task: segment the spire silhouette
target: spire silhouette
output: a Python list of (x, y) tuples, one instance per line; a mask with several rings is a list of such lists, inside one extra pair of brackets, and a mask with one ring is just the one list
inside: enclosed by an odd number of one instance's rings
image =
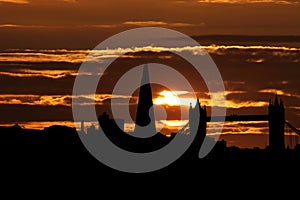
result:
[[(154, 114), (154, 110), (149, 108), (153, 107), (152, 95), (151, 84), (150, 86), (149, 77), (148, 66), (146, 63), (143, 68), (143, 75), (141, 80), (141, 84), (139, 94), (137, 111), (136, 116), (136, 120), (135, 133), (144, 132), (151, 133), (155, 133), (156, 131)], [(146, 130), (141, 127), (144, 127), (147, 126)]]
[(276, 94), (274, 104), (275, 105), (279, 105), (278, 96), (276, 92)]

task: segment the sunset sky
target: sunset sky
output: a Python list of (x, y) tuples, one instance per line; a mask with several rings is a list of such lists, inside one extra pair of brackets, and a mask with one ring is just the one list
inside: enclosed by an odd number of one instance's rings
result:
[(92, 48), (101, 41), (111, 35), (130, 28), (145, 26), (161, 26), (178, 30), (188, 35), (221, 34), (264, 35), (300, 35), (300, 29), (299, 15), (300, 1), (296, 0), (187, 0), (180, 1), (172, 0), (124, 0), (126, 1), (112, 0), (108, 1), (104, 0), (6, 0), (0, 0), (0, 38), (6, 38), (1, 40), (1, 49), (14, 48), (46, 49), (67, 48)]
[[(223, 78), (226, 89), (227, 107), (227, 114), (267, 114), (267, 106), (270, 98), (274, 98), (276, 92), (284, 101), (286, 108), (286, 119), (300, 129), (300, 78), (300, 0), (142, 0), (100, 0), (0, 0), (0, 82), (1, 86), (0, 95), (0, 124), (19, 123), (32, 128), (39, 128), (49, 125), (49, 120), (59, 124), (69, 124), (73, 121), (71, 107), (73, 83), (80, 65), (95, 46), (110, 36), (132, 28), (152, 26), (170, 28), (181, 32), (194, 38), (203, 47), (184, 47), (186, 51), (196, 52), (203, 48), (209, 53), (218, 67)], [(266, 122), (252, 123), (244, 122), (226, 124), (223, 134), (252, 133), (256, 134), (267, 133), (268, 129)], [(154, 87), (153, 91), (155, 104), (164, 104), (166, 100), (172, 100), (172, 94), (163, 92), (163, 88)], [(96, 95), (96, 103), (100, 113), (105, 110), (105, 105), (110, 102), (111, 94), (103, 92)], [(162, 62), (179, 68), (180, 62), (174, 62), (173, 57), (163, 52), (147, 55), (147, 59), (152, 56), (163, 56)], [(210, 106), (209, 95), (205, 87), (199, 86), (197, 95), (203, 104)], [(108, 49), (95, 53), (102, 59), (122, 53), (122, 49)], [(128, 56), (115, 63), (116, 67), (128, 66), (136, 64)], [(188, 91), (178, 90), (177, 95), (189, 101)], [(173, 102), (166, 106), (171, 112), (177, 109)], [(131, 97), (119, 95), (120, 100)], [(91, 98), (87, 96), (75, 98)], [(177, 119), (174, 113), (172, 119)], [(141, 48), (143, 52), (147, 47)]]

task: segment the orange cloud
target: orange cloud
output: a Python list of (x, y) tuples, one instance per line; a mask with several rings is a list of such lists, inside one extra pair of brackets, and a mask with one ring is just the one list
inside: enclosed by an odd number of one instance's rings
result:
[(269, 105), (269, 103), (265, 101), (238, 101), (238, 102), (231, 100), (227, 100), (226, 103), (227, 108), (233, 108), (238, 109), (238, 108), (255, 107), (265, 107)]
[(122, 23), (124, 24), (123, 25), (141, 26), (156, 26), (173, 27), (190, 27), (205, 26), (205, 23), (194, 24), (181, 22), (176, 22), (170, 23), (162, 21), (127, 21)]
[(124, 24), (122, 25), (127, 25), (142, 26), (162, 26), (167, 25), (167, 23), (162, 21), (127, 21), (122, 23)]
[(27, 4), (30, 2), (27, 0), (0, 0), (0, 3), (8, 3), (23, 4)]
[(29, 50), (24, 50), (26, 51), (16, 52), (1, 52), (0, 55), (0, 62), (63, 62), (76, 63), (80, 63), (84, 60), (88, 53), (88, 51), (86, 50), (70, 51), (66, 50), (43, 50), (39, 51)]
[[(143, 51), (160, 52), (166, 51), (179, 52), (190, 51), (194, 55), (206, 55), (207, 53), (220, 54), (225, 54), (227, 50), (250, 50), (254, 51), (257, 50), (275, 51), (272, 53), (283, 51), (285, 56), (289, 55), (296, 56), (300, 53), (300, 47), (273, 46), (258, 46), (228, 45), (209, 45), (207, 46), (195, 46), (175, 47), (169, 48), (165, 47), (147, 46), (142, 47), (120, 48), (113, 49), (93, 50), (68, 50), (64, 49), (48, 50), (8, 50), (0, 53), (0, 62), (59, 62), (80, 63), (87, 59), (86, 61), (91, 62), (103, 62), (107, 58), (116, 58), (126, 53), (131, 53)], [(248, 60), (248, 62), (264, 62), (263, 58), (256, 59)], [(88, 58), (86, 56), (89, 54)]]
[(296, 47), (277, 46), (268, 46), (254, 45), (250, 46), (238, 45), (211, 45), (207, 46), (201, 46), (209, 51), (227, 50), (231, 49), (246, 50), (270, 50), (287, 51), (300, 51), (300, 48)]
[[(98, 28), (115, 28), (119, 26), (116, 24), (97, 24), (95, 25), (90, 25), (91, 27)], [(88, 27), (87, 25), (86, 27)]]
[(171, 127), (181, 127), (185, 126), (188, 122), (188, 120), (160, 120), (160, 122), (161, 122), (165, 125)]
[(44, 77), (48, 78), (57, 79), (63, 78), (69, 76), (77, 76), (78, 74), (76, 70), (35, 70), (27, 69), (23, 69), (21, 70), (20, 70), (12, 72), (0, 72), (0, 75), (4, 75), (12, 77)]
[(226, 106), (227, 108), (231, 108), (235, 109), (253, 107), (261, 107), (268, 106), (268, 102), (266, 101), (257, 101), (251, 100), (241, 101), (229, 100), (225, 98), (225, 101), (224, 98), (224, 93), (226, 97), (231, 94), (242, 94), (246, 92), (244, 91), (230, 91), (228, 90), (224, 92), (226, 93), (221, 92), (217, 92), (207, 93), (207, 97), (212, 96), (215, 100), (213, 103), (210, 98), (202, 98), (201, 100), (202, 104), (203, 104), (210, 107), (217, 106)]
[(73, 97), (70, 95), (42, 95), (22, 94), (2, 94), (0, 98), (0, 104), (13, 105), (17, 105), (15, 104), (22, 105), (31, 105), (50, 106), (71, 106), (70, 102), (67, 102), (66, 99), (71, 98)]
[(195, 24), (185, 23), (177, 22), (179, 23), (168, 23), (168, 26), (171, 27), (202, 27), (207, 25), (204, 23)]
[[(73, 101), (74, 104), (79, 105), (102, 105), (104, 101), (109, 100), (113, 98), (121, 99), (125, 99), (132, 98), (131, 96), (119, 95), (106, 94), (86, 95), (73, 96), (71, 95), (44, 95), (22, 94), (2, 94), (0, 97), (0, 104), (7, 105), (20, 105), (53, 106), (66, 106), (70, 107)], [(118, 103), (119, 106), (123, 103)]]
[[(34, 28), (32, 29), (37, 28), (49, 28), (48, 26), (34, 25), (29, 25), (13, 24), (0, 24), (0, 28)], [(54, 28), (56, 27), (51, 27)]]
[[(230, 134), (265, 134), (267, 133), (266, 128), (267, 130), (268, 122), (266, 121), (241, 121), (237, 122), (228, 122), (224, 123), (224, 125), (223, 130), (221, 134), (223, 135)], [(210, 126), (211, 124), (211, 122), (208, 122), (209, 127), (210, 127), (210, 134), (208, 134), (209, 136), (220, 135), (220, 132), (216, 130), (215, 132), (213, 126)], [(217, 122), (213, 122), (213, 124), (219, 123)]]
[(259, 59), (247, 59), (246, 62), (255, 63), (261, 63), (265, 62), (265, 59), (261, 58), (257, 58)]
[(296, 94), (291, 94), (293, 93), (286, 92), (282, 90), (274, 89), (270, 88), (268, 89), (264, 89), (257, 91), (260, 93), (268, 93), (275, 94), (275, 93), (279, 95), (290, 97), (295, 97), (300, 99), (300, 95)]
[(39, 1), (23, 0), (0, 0), (0, 3), (7, 3), (22, 4), (37, 3), (50, 3), (48, 2), (53, 3), (57, 2), (61, 1), (59, 2), (72, 3), (78, 3), (78, 0), (44, 0), (39, 2)]
[(20, 27), (20, 25), (12, 24), (0, 24), (0, 27), (3, 28), (15, 28)]

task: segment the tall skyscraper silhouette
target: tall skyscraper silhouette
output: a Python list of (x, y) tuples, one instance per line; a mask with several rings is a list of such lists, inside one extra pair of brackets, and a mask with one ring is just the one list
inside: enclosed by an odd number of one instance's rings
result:
[[(152, 96), (152, 92), (149, 77), (148, 65), (146, 63), (143, 68), (143, 71), (139, 93), (138, 103), (136, 115), (136, 120), (135, 133), (145, 132), (150, 133), (155, 133), (156, 131), (154, 114), (154, 110), (150, 109), (153, 105)], [(143, 129), (146, 125), (148, 129)]]
[(270, 148), (274, 151), (279, 151), (284, 149), (285, 147), (284, 136), (285, 116), (285, 111), (283, 103), (283, 102), (280, 98), (280, 102), (279, 102), (277, 94), (276, 95), (274, 103), (270, 100), (269, 107), (269, 114), (268, 112), (269, 118), (269, 144)]

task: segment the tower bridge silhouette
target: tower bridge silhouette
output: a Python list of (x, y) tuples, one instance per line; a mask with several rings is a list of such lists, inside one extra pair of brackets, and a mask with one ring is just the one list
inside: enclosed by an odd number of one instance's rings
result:
[[(280, 151), (285, 150), (286, 146), (290, 147), (292, 143), (296, 146), (298, 143), (298, 138), (300, 134), (300, 130), (294, 127), (292, 124), (285, 120), (285, 110), (283, 101), (278, 99), (278, 95), (276, 94), (274, 102), (269, 101), (268, 112), (267, 114), (243, 115), (215, 116), (207, 116), (206, 106), (201, 106), (199, 99), (198, 98), (195, 107), (190, 106), (189, 111), (189, 122), (179, 130), (176, 134), (183, 134), (196, 133), (195, 139), (197, 143), (197, 148), (200, 148), (207, 132), (207, 122), (211, 123), (225, 121), (225, 122), (246, 121), (264, 121), (268, 122), (269, 132), (269, 148), (274, 151)], [(152, 110), (148, 110), (153, 106), (151, 86), (148, 69), (148, 65), (144, 65), (143, 71), (136, 115), (136, 126), (133, 135), (145, 132), (144, 128), (146, 125), (146, 132), (155, 132), (154, 114)], [(116, 128), (116, 123), (108, 121), (108, 116), (103, 115), (99, 117), (99, 125), (110, 132), (123, 132)], [(123, 137), (122, 141), (127, 139), (139, 143), (143, 140), (146, 142), (153, 140), (161, 140), (161, 138), (155, 136), (153, 137), (140, 139), (132, 139), (136, 137), (133, 137), (126, 134), (121, 136)], [(285, 141), (286, 136), (291, 137)], [(294, 143), (292, 139), (295, 139)], [(168, 142), (167, 140), (164, 144)], [(112, 136), (106, 135), (110, 137)]]
[[(201, 138), (205, 137), (207, 131), (206, 128), (208, 122), (212, 123), (217, 122), (224, 122), (222, 121), (228, 122), (249, 121), (253, 122), (258, 121), (264, 121), (268, 122), (269, 130), (269, 148), (275, 151), (279, 151), (284, 150), (286, 146), (289, 147), (296, 146), (299, 142), (300, 131), (285, 119), (285, 110), (284, 106), (283, 101), (278, 99), (278, 95), (276, 94), (274, 102), (270, 100), (268, 108), (268, 114), (257, 115), (239, 115), (217, 116), (206, 116), (206, 110), (205, 106), (201, 107), (199, 100), (195, 108), (190, 108), (190, 112), (195, 112), (196, 109), (200, 114), (200, 118), (199, 122), (193, 122), (191, 115), (188, 123), (182, 128), (177, 132), (180, 134), (189, 134), (190, 130), (191, 123), (195, 123), (199, 125), (199, 129), (197, 133), (203, 135)], [(202, 111), (205, 110), (205, 112)]]

